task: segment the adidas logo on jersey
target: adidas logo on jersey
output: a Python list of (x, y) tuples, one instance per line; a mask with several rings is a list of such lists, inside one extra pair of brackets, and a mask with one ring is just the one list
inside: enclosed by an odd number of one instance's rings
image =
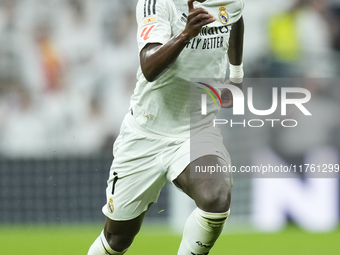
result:
[(186, 23), (187, 21), (187, 15), (184, 13), (183, 13), (180, 19), (182, 22)]

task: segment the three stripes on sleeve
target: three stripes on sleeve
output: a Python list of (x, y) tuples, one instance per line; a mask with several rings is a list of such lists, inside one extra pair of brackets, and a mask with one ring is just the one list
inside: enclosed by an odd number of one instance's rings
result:
[(150, 16), (151, 15), (155, 15), (156, 13), (156, 0), (145, 0), (144, 5), (144, 17)]

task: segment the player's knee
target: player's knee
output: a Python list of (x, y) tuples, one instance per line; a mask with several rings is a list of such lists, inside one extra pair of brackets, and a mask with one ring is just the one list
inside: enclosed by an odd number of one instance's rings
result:
[(126, 221), (118, 221), (112, 220), (108, 218), (105, 223), (104, 230), (103, 232), (108, 245), (113, 250), (119, 253), (126, 251), (131, 245), (135, 237), (138, 233), (140, 229), (144, 216), (146, 212), (141, 214), (141, 215), (134, 219)]
[(206, 211), (213, 212), (225, 212), (229, 210), (230, 206), (230, 200), (228, 197), (228, 196), (221, 194), (215, 194), (217, 195), (213, 195), (207, 196), (203, 202), (202, 209)]
[(221, 187), (216, 189), (216, 188), (211, 191), (202, 192), (202, 194), (200, 197), (200, 202), (196, 201), (196, 202), (201, 209), (205, 211), (212, 212), (224, 212), (228, 211), (230, 207), (231, 195), (231, 190), (227, 187)]
[(134, 236), (122, 236), (110, 234), (111, 233), (106, 233), (105, 236), (107, 241), (109, 245), (113, 250), (117, 252), (121, 252), (125, 250), (131, 246), (132, 242), (133, 242)]

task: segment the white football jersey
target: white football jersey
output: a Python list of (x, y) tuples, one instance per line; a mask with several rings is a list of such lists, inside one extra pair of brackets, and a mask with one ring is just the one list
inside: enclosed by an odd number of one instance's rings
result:
[[(228, 60), (227, 52), (232, 24), (240, 19), (244, 6), (244, 0), (208, 0), (204, 3), (194, 2), (195, 8), (202, 7), (215, 17), (216, 21), (203, 27), (199, 35), (190, 40), (177, 59), (166, 72), (153, 82), (148, 82), (139, 67), (137, 74), (138, 81), (133, 95), (131, 99), (131, 107), (138, 124), (152, 132), (169, 136), (179, 137), (189, 137), (190, 130), (198, 129), (211, 124), (221, 105), (213, 103), (212, 99), (208, 102), (207, 115), (201, 115), (200, 107), (202, 90), (195, 91), (190, 88), (195, 88), (197, 84), (190, 84), (190, 79), (211, 78), (212, 83), (223, 83), (226, 75)], [(187, 21), (188, 7), (186, 0), (139, 0), (136, 11), (138, 27), (137, 36), (139, 52), (149, 43), (159, 43), (164, 44), (184, 30)]]

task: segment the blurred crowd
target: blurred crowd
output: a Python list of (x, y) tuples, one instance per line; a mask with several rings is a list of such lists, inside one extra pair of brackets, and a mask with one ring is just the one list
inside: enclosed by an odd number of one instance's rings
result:
[[(110, 153), (114, 139), (118, 135), (121, 122), (129, 107), (129, 100), (136, 82), (136, 72), (139, 63), (136, 37), (135, 0), (123, 1), (97, 0), (0, 0), (0, 156), (9, 157), (43, 157), (74, 155), (90, 155), (98, 153)], [(340, 69), (340, 0), (253, 0), (246, 2), (245, 16), (246, 27), (244, 60), (247, 77), (309, 77), (336, 78)], [(334, 87), (325, 94), (332, 94), (334, 102), (340, 102), (340, 90)]]
[[(262, 139), (282, 157), (289, 162), (301, 162), (307, 152), (314, 149), (329, 146), (340, 150), (340, 43), (340, 0), (291, 0), (287, 1), (275, 0), (269, 1), (263, 0), (247, 1), (247, 9), (245, 15), (246, 21), (245, 59), (246, 73), (248, 77), (273, 78), (294, 78), (279, 82), (274, 86), (279, 88), (281, 83), (290, 82), (282, 86), (295, 86), (307, 89), (311, 94), (311, 100), (305, 105), (313, 115), (309, 117), (304, 116), (297, 108), (292, 107), (285, 118), (298, 120), (299, 125), (294, 128), (285, 128), (278, 126), (269, 130), (266, 137)], [(271, 106), (271, 94), (266, 91), (261, 98)], [(275, 117), (279, 119), (283, 117), (276, 113)]]
[(0, 5), (0, 147), (0, 155), (14, 157), (29, 157), (50, 156), (56, 153), (60, 155), (80, 155), (98, 153), (111, 150), (113, 142), (119, 131), (120, 124), (129, 106), (129, 99), (134, 89), (138, 62), (138, 54), (135, 39), (136, 30), (135, 19), (135, 1), (81, 0), (1, 0)]

